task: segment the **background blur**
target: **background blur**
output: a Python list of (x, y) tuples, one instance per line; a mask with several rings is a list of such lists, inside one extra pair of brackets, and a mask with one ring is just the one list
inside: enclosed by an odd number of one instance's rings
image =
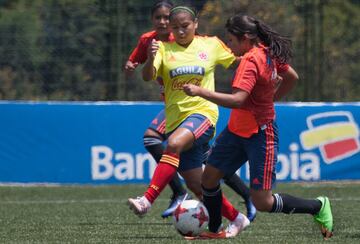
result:
[[(54, 100), (71, 101), (124, 100), (137, 101), (144, 100), (155, 101), (159, 99), (157, 84), (151, 82), (147, 83), (142, 81), (140, 75), (140, 68), (130, 80), (125, 79), (122, 68), (130, 52), (134, 48), (141, 33), (151, 30), (150, 9), (155, 1), (145, 0), (18, 0), (0, 0), (0, 100), (34, 100), (41, 101)], [(190, 2), (200, 11), (200, 34), (217, 35), (224, 40), (224, 25), (228, 17), (238, 12), (244, 12), (265, 21), (282, 34), (292, 37), (295, 54), (292, 64), (301, 76), (298, 86), (287, 99), (298, 101), (358, 101), (360, 90), (359, 80), (360, 72), (360, 0), (216, 0), (180, 1), (172, 1), (181, 4)], [(227, 90), (232, 74), (219, 68), (217, 75), (217, 90)]]

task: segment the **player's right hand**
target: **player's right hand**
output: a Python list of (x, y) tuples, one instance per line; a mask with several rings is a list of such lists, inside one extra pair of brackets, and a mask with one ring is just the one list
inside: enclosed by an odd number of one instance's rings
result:
[(201, 92), (202, 88), (193, 84), (186, 84), (184, 85), (183, 86), (183, 90), (187, 95), (192, 96), (198, 96)]
[(160, 47), (158, 42), (154, 39), (152, 39), (151, 45), (149, 45), (147, 52), (148, 58), (153, 59), (154, 59), (157, 52), (159, 48)]
[(125, 74), (128, 78), (129, 77), (131, 76), (138, 65), (139, 64), (138, 62), (134, 62), (134, 64), (132, 61), (128, 60), (125, 65), (124, 70), (125, 70)]

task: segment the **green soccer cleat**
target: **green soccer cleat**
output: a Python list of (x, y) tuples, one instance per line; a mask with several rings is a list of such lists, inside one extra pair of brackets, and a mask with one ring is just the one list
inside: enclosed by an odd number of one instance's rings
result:
[(317, 198), (322, 204), (322, 206), (318, 214), (314, 215), (314, 218), (315, 222), (319, 224), (323, 236), (325, 240), (329, 239), (333, 234), (333, 219), (330, 202), (328, 198), (329, 197), (327, 197), (322, 196)]

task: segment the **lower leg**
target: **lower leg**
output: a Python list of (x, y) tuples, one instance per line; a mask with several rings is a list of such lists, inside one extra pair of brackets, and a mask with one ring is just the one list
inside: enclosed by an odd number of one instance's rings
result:
[(179, 156), (177, 154), (168, 152), (164, 152), (164, 153), (161, 159), (154, 172), (152, 179), (148, 188), (144, 195), (149, 201), (152, 204), (155, 200), (160, 194), (165, 187), (171, 180), (176, 173), (179, 160)]
[[(147, 136), (145, 135), (143, 139), (144, 141), (144, 146), (146, 149), (153, 157), (157, 163), (159, 162), (163, 154), (164, 149), (162, 144), (163, 140), (162, 140), (160, 135), (156, 137), (154, 136)], [(182, 184), (178, 174), (175, 174), (174, 176), (169, 183), (169, 185), (173, 193), (173, 196), (178, 196), (186, 194), (186, 191)]]
[(173, 177), (169, 183), (168, 183), (173, 193), (173, 196), (179, 196), (183, 195), (187, 193), (186, 189), (184, 188), (182, 183), (181, 182), (179, 175), (176, 172)]
[(221, 171), (209, 164), (208, 163), (205, 167), (202, 177), (202, 188), (204, 204), (207, 208), (209, 213), (210, 220), (209, 221), (209, 230), (212, 232), (217, 232), (222, 224), (222, 217), (223, 197), (222, 192), (220, 186), (220, 180), (225, 176)]
[(209, 231), (216, 233), (219, 229), (222, 223), (222, 192), (219, 184), (217, 187), (213, 188), (206, 188), (202, 185), (203, 194), (203, 198), (204, 204), (208, 210), (209, 214), (209, 226), (208, 224)]
[(229, 177), (224, 177), (224, 183), (230, 187), (232, 189), (238, 194), (247, 202), (250, 200), (250, 191), (246, 184), (243, 182), (237, 174), (235, 174)]
[(221, 214), (231, 222), (235, 220), (239, 213), (240, 212), (236, 209), (234, 207), (223, 194), (222, 197), (222, 203)]
[(280, 212), (288, 214), (295, 213), (307, 213), (313, 215), (317, 214), (320, 210), (322, 205), (321, 201), (320, 201), (316, 199), (306, 199), (300, 198), (286, 194), (282, 193), (278, 193), (280, 194), (273, 194), (274, 202), (272, 208), (270, 212)]

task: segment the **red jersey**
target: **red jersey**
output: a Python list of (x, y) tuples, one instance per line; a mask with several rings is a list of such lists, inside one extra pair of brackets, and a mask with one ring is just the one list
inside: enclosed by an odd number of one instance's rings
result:
[(275, 119), (275, 112), (273, 98), (276, 90), (277, 74), (278, 73), (286, 72), (289, 67), (287, 64), (278, 64), (275, 59), (271, 59), (265, 46), (261, 45), (253, 48), (244, 55), (237, 69), (232, 82), (232, 87), (246, 91), (249, 95), (247, 99), (239, 109), (232, 109), (228, 125), (230, 131), (240, 136), (249, 138), (253, 134), (258, 132), (259, 127)]
[[(130, 55), (129, 60), (134, 63), (134, 62), (141, 63), (139, 64), (145, 63), (145, 62), (147, 58), (147, 49), (153, 39), (158, 40), (157, 34), (155, 30), (142, 34), (139, 40), (137, 45)], [(174, 37), (172, 33), (170, 33), (168, 40), (165, 41), (173, 41), (174, 39)]]

